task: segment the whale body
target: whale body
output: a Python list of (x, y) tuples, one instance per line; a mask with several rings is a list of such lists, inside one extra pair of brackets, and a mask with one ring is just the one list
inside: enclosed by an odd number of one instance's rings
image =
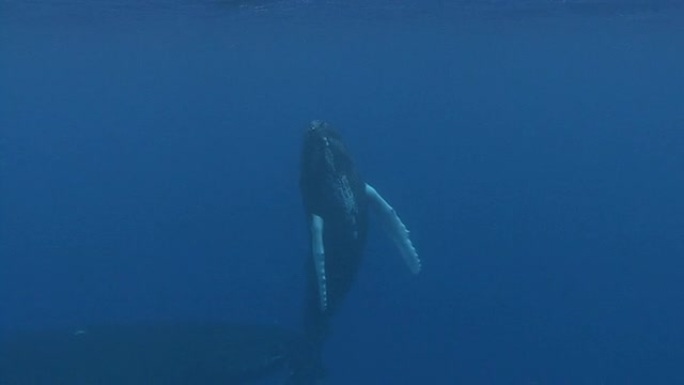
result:
[(364, 248), (366, 244), (368, 220), (368, 203), (366, 193), (366, 184), (357, 169), (352, 158), (340, 136), (331, 126), (324, 122), (314, 120), (305, 134), (301, 160), (300, 188), (306, 215), (310, 228), (312, 262), (310, 266), (313, 271), (312, 277), (316, 277), (314, 283), (318, 289), (312, 292), (321, 312), (329, 315), (334, 312), (350, 288), (361, 263)]
[(350, 289), (361, 264), (367, 236), (369, 212), (376, 214), (386, 232), (395, 244), (410, 270), (415, 273), (420, 272), (421, 262), (409, 236), (408, 231), (396, 212), (376, 190), (363, 179), (341, 137), (335, 129), (326, 122), (314, 120), (304, 134), (301, 158), (300, 189), (310, 236), (310, 255), (307, 267), (309, 280), (308, 295), (304, 317), (304, 330), (307, 337), (320, 344), (327, 334), (330, 319)]

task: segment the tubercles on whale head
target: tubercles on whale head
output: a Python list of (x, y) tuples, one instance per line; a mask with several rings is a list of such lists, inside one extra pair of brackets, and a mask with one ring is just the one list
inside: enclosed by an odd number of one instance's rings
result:
[(305, 133), (305, 143), (304, 145), (305, 151), (312, 151), (321, 154), (325, 152), (331, 152), (337, 156), (348, 153), (347, 152), (345, 145), (337, 131), (328, 123), (322, 120), (313, 120), (309, 125), (309, 126)]
[(328, 125), (324, 121), (316, 119), (317, 120), (314, 120), (310, 123), (309, 130), (313, 131), (325, 128)]
[(339, 141), (339, 137), (331, 126), (327, 122), (320, 120), (313, 120), (310, 124), (308, 129), (306, 133), (307, 140), (311, 142), (316, 145), (323, 145), (326, 147), (330, 146), (332, 140)]

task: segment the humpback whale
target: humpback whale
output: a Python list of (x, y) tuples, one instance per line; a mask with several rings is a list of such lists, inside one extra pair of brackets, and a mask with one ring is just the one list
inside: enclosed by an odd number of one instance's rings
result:
[[(96, 326), (79, 330), (53, 330), (15, 333), (2, 339), (0, 347), (0, 385), (186, 385), (190, 384), (213, 385), (241, 385), (281, 373), (291, 385), (313, 384), (313, 377), (302, 376), (298, 371), (310, 362), (301, 353), (307, 353), (302, 347), (303, 339), (298, 334), (275, 325), (225, 324), (161, 324)], [(287, 379), (299, 375), (297, 381)], [(310, 374), (314, 371), (306, 368), (306, 372)]]
[(348, 292), (361, 263), (367, 235), (368, 213), (373, 212), (382, 224), (385, 230), (396, 246), (411, 272), (418, 273), (421, 268), (421, 262), (409, 236), (408, 230), (393, 208), (377, 191), (374, 187), (364, 181), (341, 137), (333, 127), (325, 122), (315, 119), (305, 132), (301, 157), (300, 189), (310, 234), (309, 291), (309, 297), (305, 318), (305, 333), (320, 341), (326, 333), (328, 320)]

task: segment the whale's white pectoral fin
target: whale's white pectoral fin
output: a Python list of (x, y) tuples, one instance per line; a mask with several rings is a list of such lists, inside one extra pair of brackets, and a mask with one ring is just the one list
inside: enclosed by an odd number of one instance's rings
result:
[(314, 266), (318, 284), (320, 304), (322, 311), (325, 311), (327, 307), (327, 289), (326, 278), (325, 253), (323, 239), (323, 235), (324, 221), (320, 216), (312, 215), (311, 222), (311, 232), (312, 250)]
[(421, 269), (421, 261), (409, 237), (409, 231), (401, 220), (392, 206), (370, 185), (366, 183), (366, 195), (371, 206), (378, 215), (382, 222), (386, 232), (394, 242), (412, 273), (417, 274)]

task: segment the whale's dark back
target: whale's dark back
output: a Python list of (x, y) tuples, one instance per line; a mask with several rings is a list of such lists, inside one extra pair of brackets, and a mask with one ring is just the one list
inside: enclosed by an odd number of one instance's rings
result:
[(327, 311), (321, 311), (315, 271), (311, 257), (307, 258), (307, 274), (309, 278), (307, 306), (305, 316), (305, 333), (322, 341), (327, 331), (329, 318), (337, 309), (349, 290), (360, 266), (367, 233), (367, 202), (365, 192), (365, 184), (339, 134), (327, 123), (314, 121), (305, 133), (301, 159), (300, 187), (308, 225), (312, 214), (319, 216), (324, 220), (323, 236), (327, 284)]
[[(300, 186), (307, 219), (313, 214), (320, 216), (324, 221), (323, 238), (326, 256), (325, 261), (326, 265), (328, 313), (333, 313), (349, 289), (360, 264), (367, 233), (367, 202), (365, 192), (365, 183), (355, 167), (354, 162), (338, 133), (326, 123), (315, 120), (305, 134), (302, 156)], [(313, 273), (313, 263), (309, 261), (310, 266)]]

